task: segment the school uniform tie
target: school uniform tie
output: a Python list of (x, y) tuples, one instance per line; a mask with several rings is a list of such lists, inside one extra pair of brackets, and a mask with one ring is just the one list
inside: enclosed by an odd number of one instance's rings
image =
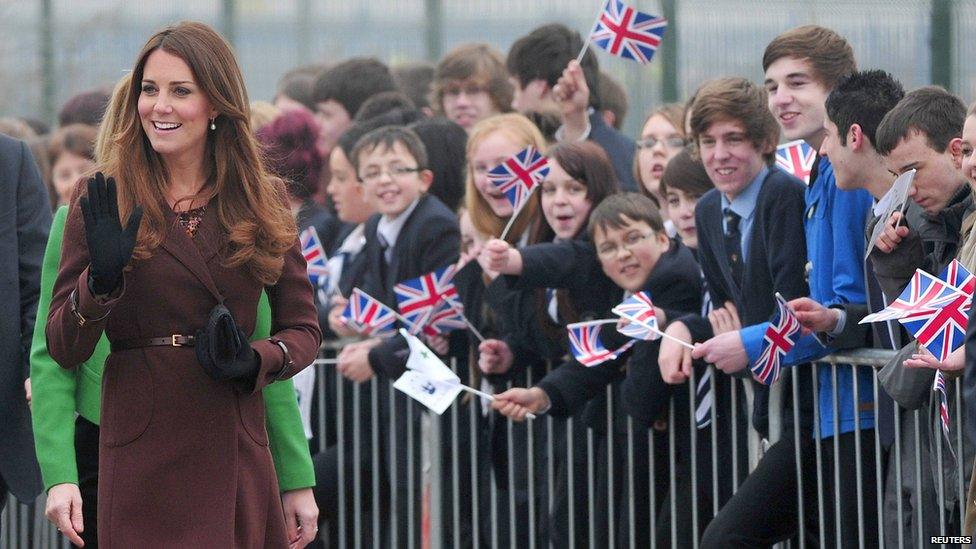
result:
[(741, 233), (739, 227), (741, 217), (730, 208), (725, 208), (723, 212), (725, 223), (725, 246), (728, 260), (733, 279), (738, 287), (742, 287), (742, 264)]

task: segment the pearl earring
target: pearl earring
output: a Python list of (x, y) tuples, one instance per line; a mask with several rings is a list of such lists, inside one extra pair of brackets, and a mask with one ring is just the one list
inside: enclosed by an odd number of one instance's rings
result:
[(216, 130), (215, 119), (211, 119), (210, 124), (210, 130)]

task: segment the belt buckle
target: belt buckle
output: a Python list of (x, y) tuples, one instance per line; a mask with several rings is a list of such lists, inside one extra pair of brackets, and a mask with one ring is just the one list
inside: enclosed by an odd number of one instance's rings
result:
[(183, 337), (179, 334), (173, 334), (169, 337), (171, 337), (171, 345), (174, 347), (182, 347), (185, 345), (177, 340), (179, 338)]

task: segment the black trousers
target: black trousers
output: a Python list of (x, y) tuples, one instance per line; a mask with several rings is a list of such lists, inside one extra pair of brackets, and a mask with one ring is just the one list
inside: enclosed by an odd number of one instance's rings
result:
[(84, 531), (80, 534), (87, 548), (94, 548), (98, 546), (97, 523), (97, 502), (99, 443), (100, 427), (78, 415), (75, 428), (75, 441), (76, 457), (79, 479), (79, 488), (81, 493)]
[[(803, 534), (808, 545), (820, 547), (819, 506), (821, 499), (824, 510), (824, 547), (858, 546), (858, 498), (861, 498), (864, 520), (863, 539), (867, 547), (877, 547), (877, 488), (875, 480), (874, 430), (864, 430), (860, 432), (862, 480), (858, 491), (855, 462), (855, 433), (846, 433), (837, 438), (839, 446), (839, 461), (834, 460), (834, 437), (821, 440), (822, 498), (818, 489), (815, 441), (808, 435), (801, 435), (800, 450), (804, 509)], [(735, 547), (767, 547), (784, 540), (798, 537), (800, 528), (798, 503), (799, 499), (795, 457), (798, 451), (791, 432), (768, 450), (758, 465), (706, 529), (701, 544), (702, 548)], [(840, 501), (840, 544), (837, 543), (835, 501)], [(835, 468), (840, 477), (839, 485), (835, 481)]]

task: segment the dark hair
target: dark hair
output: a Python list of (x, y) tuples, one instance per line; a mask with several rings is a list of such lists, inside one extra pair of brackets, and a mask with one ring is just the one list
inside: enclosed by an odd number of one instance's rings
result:
[(438, 198), (453, 211), (457, 211), (463, 198), (465, 178), (465, 155), (467, 139), (467, 133), (460, 125), (443, 118), (421, 119), (409, 126), (423, 142), (428, 156), (427, 166), (433, 173), (433, 180), (428, 193)]
[(362, 103), (354, 119), (356, 121), (367, 120), (379, 116), (395, 109), (412, 110), (416, 110), (416, 107), (409, 97), (399, 91), (394, 90), (377, 93)]
[(363, 153), (371, 152), (379, 148), (390, 150), (398, 143), (404, 146), (417, 163), (419, 168), (427, 169), (427, 154), (424, 144), (415, 132), (402, 126), (385, 126), (369, 132), (359, 139), (351, 153), (350, 160), (358, 172), (360, 165), (360, 158)]
[(856, 71), (857, 67), (852, 48), (846, 40), (831, 29), (814, 25), (805, 25), (786, 31), (775, 38), (767, 45), (763, 57), (763, 71), (767, 70), (771, 64), (784, 57), (789, 57), (805, 60), (811, 65), (812, 76), (828, 89), (832, 89), (841, 78)]
[(466, 80), (473, 80), (485, 88), (495, 110), (502, 113), (511, 111), (513, 91), (501, 54), (492, 46), (482, 43), (471, 43), (461, 45), (448, 52), (437, 65), (431, 88), (431, 104), (436, 112), (442, 112), (444, 91), (449, 85)]
[(39, 137), (45, 136), (50, 133), (51, 129), (49, 124), (36, 118), (28, 116), (18, 117), (29, 126), (35, 133)]
[(88, 159), (94, 161), (94, 146), (98, 131), (96, 127), (87, 124), (75, 123), (60, 128), (53, 133), (48, 144), (48, 155), (52, 164), (56, 162), (59, 156), (65, 152), (69, 152)]
[(913, 131), (924, 134), (929, 147), (938, 152), (944, 152), (952, 139), (960, 137), (966, 116), (966, 107), (958, 97), (938, 86), (925, 86), (906, 94), (901, 101), (885, 115), (877, 129), (875, 147), (880, 154), (887, 155), (904, 139)]
[(869, 70), (854, 73), (842, 78), (827, 97), (826, 104), (826, 112), (829, 120), (837, 126), (841, 145), (846, 145), (846, 135), (852, 125), (857, 124), (873, 146), (876, 142), (877, 128), (886, 114), (904, 97), (905, 93), (901, 83), (887, 72), (880, 70)]
[(715, 187), (709, 177), (700, 159), (696, 158), (687, 147), (669, 161), (661, 178), (660, 189), (662, 196), (666, 196), (668, 189), (675, 189), (680, 190), (689, 195), (699, 197)]
[(101, 121), (110, 98), (110, 91), (98, 89), (79, 93), (70, 98), (62, 107), (58, 115), (59, 126), (63, 127), (72, 124), (85, 124), (97, 127)]
[(376, 129), (387, 126), (405, 126), (423, 118), (419, 112), (414, 110), (406, 111), (396, 109), (371, 119), (357, 121), (341, 135), (337, 143), (352, 164), (353, 151), (359, 139), (368, 133)]
[(350, 118), (354, 118), (362, 105), (367, 99), (380, 92), (396, 90), (396, 86), (388, 67), (377, 59), (360, 57), (347, 60), (323, 71), (316, 80), (313, 90), (313, 100), (316, 104), (330, 100), (334, 100), (346, 110)]
[[(507, 71), (517, 79), (523, 88), (535, 79), (542, 79), (551, 87), (555, 85), (569, 62), (577, 57), (584, 43), (578, 32), (558, 23), (542, 25), (515, 41), (509, 51), (506, 62)], [(598, 109), (603, 107), (599, 95), (600, 85), (599, 62), (590, 47), (580, 63), (590, 92), (590, 106)]]
[(322, 65), (305, 65), (293, 69), (285, 73), (280, 79), (278, 83), (275, 99), (281, 96), (287, 97), (303, 105), (311, 111), (315, 112), (315, 103), (313, 100), (313, 89), (318, 75), (324, 71), (326, 67)]
[(654, 232), (660, 232), (664, 230), (664, 223), (657, 205), (648, 197), (642, 194), (634, 192), (612, 194), (605, 199), (591, 211), (587, 229), (591, 242), (598, 227), (604, 232), (609, 228), (621, 229), (628, 221), (646, 222)]
[(527, 118), (539, 129), (547, 143), (552, 144), (556, 143), (555, 135), (562, 123), (559, 113), (554, 111), (529, 111), (522, 114)]
[(732, 120), (739, 123), (743, 126), (746, 136), (763, 156), (767, 163), (772, 163), (775, 153), (775, 147), (779, 140), (780, 127), (768, 107), (766, 90), (741, 77), (727, 77), (707, 82), (698, 89), (691, 116), (692, 141), (697, 145), (700, 135), (708, 129), (713, 123), (724, 120)]
[(628, 101), (626, 92), (622, 86), (613, 78), (605, 72), (601, 71), (600, 76), (600, 96), (603, 109), (613, 112), (614, 116), (614, 120), (613, 127), (620, 130), (628, 110)]
[(321, 173), (325, 162), (316, 145), (319, 127), (314, 117), (310, 112), (300, 109), (291, 109), (284, 112), (257, 132), (256, 137), (263, 146), (266, 165), (270, 171), (285, 181), (288, 191), (293, 197), (303, 200), (313, 195), (318, 191)]
[(434, 75), (434, 68), (432, 64), (424, 62), (413, 62), (392, 68), (392, 75), (397, 87), (407, 95), (418, 109), (430, 108), (429, 96)]

